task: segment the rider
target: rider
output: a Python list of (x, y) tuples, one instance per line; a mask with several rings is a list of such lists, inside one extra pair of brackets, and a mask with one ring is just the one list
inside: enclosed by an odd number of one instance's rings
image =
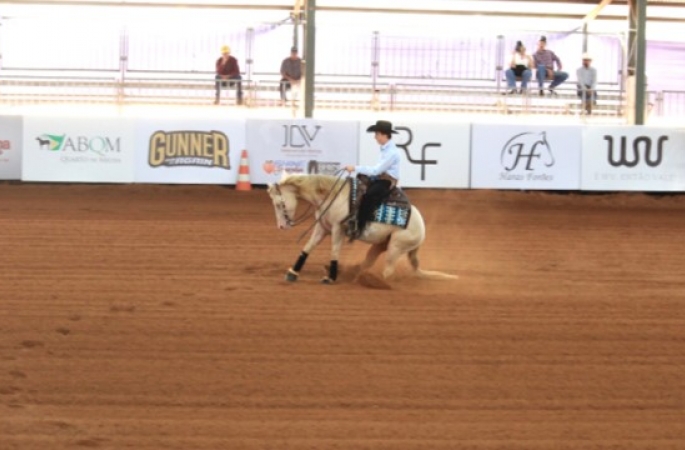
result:
[(370, 177), (370, 183), (365, 194), (362, 198), (359, 209), (356, 229), (352, 234), (351, 240), (358, 238), (363, 233), (366, 223), (371, 217), (374, 211), (398, 184), (400, 173), (400, 163), (401, 159), (399, 151), (392, 139), (392, 135), (397, 133), (392, 127), (391, 122), (379, 120), (367, 129), (367, 132), (374, 132), (376, 140), (380, 146), (380, 161), (374, 166), (346, 166), (348, 172), (356, 172)]

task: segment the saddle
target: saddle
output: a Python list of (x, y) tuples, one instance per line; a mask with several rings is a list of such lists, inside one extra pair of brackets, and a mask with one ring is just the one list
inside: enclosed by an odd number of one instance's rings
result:
[[(394, 186), (388, 196), (375, 210), (370, 222), (382, 223), (396, 226), (406, 229), (410, 218), (411, 210), (411, 204), (409, 199), (401, 188)], [(362, 198), (365, 194), (369, 186), (371, 179), (367, 176), (359, 174), (356, 178), (351, 178), (347, 181), (350, 183), (349, 208), (350, 213), (346, 221), (347, 223), (346, 234), (351, 237), (356, 231), (356, 226), (358, 213)]]

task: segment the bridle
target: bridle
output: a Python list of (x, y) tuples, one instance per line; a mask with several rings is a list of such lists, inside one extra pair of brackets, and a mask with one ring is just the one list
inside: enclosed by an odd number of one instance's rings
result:
[(309, 213), (312, 207), (311, 203), (306, 211), (299, 217), (292, 219), (288, 213), (284, 198), (282, 192), (278, 183), (273, 184), (273, 185), (279, 197), (278, 206), (286, 222), (289, 227), (293, 227), (303, 222), (311, 216)]
[[(300, 235), (298, 242), (310, 231), (312, 230), (317, 223), (320, 223), (321, 219), (329, 210), (342, 191), (346, 183), (343, 181), (334, 193), (335, 187), (337, 186), (345, 172), (345, 169), (338, 169), (336, 172), (337, 178), (332, 189), (328, 193), (319, 206), (325, 205), (331, 195), (334, 194), (332, 199), (328, 203), (328, 204), (315, 220), (313, 224)], [(282, 213), (287, 225), (293, 227), (303, 222), (316, 213), (316, 210), (310, 213), (309, 212), (313, 206), (310, 202), (308, 209), (299, 217), (293, 220), (288, 214), (282, 192), (278, 183), (274, 183), (273, 185), (279, 197), (278, 206)]]

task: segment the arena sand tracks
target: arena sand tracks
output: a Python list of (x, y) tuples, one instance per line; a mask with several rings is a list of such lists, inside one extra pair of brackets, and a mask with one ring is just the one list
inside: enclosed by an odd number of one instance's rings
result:
[[(425, 215), (428, 230), (421, 258), (424, 267), (460, 275), (455, 283), (399, 278), (389, 290), (368, 289), (344, 280), (332, 287), (318, 284), (329, 255), (325, 244), (312, 255), (298, 284), (285, 284), (283, 274), (300, 252), (297, 229), (284, 233), (276, 229), (274, 213), (265, 191), (238, 192), (222, 187), (159, 186), (37, 185), (4, 184), (0, 186), (0, 446), (3, 450), (116, 449), (363, 449), (586, 450), (685, 449), (685, 322), (683, 230), (685, 198), (622, 194), (593, 196), (481, 191), (408, 191)], [(358, 243), (344, 247), (342, 265), (358, 263), (367, 247)]]

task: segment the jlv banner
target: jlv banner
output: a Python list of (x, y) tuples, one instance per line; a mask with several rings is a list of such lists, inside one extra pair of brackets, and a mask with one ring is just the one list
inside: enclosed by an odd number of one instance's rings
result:
[(629, 191), (685, 191), (685, 130), (639, 126), (629, 127), (616, 127), (587, 128), (583, 134), (583, 149), (582, 190)]
[(357, 122), (324, 121), (308, 119), (298, 120), (247, 120), (247, 147), (250, 153), (250, 169), (252, 182), (262, 184), (277, 181), (283, 171), (293, 174), (333, 174), (345, 165), (355, 164), (357, 160), (358, 130)]

